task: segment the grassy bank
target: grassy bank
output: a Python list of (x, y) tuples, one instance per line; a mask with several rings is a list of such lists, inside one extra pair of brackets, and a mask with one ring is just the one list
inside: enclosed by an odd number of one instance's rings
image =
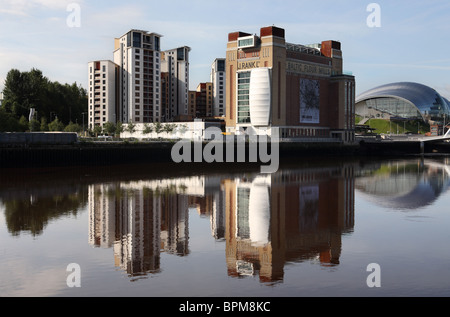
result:
[[(430, 131), (430, 126), (418, 120), (406, 121), (391, 121), (383, 119), (370, 119), (364, 124), (375, 130), (374, 132), (378, 134), (404, 134), (408, 133), (417, 134), (424, 134)], [(355, 121), (357, 125), (363, 119), (358, 116), (357, 116)]]

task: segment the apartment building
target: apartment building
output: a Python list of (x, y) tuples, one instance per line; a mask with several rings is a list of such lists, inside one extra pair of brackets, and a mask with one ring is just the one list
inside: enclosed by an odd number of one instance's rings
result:
[(182, 118), (186, 117), (189, 113), (189, 53), (191, 49), (186, 46), (184, 46), (162, 52), (161, 67), (161, 71), (165, 77), (165, 92), (168, 94), (164, 98), (165, 103), (162, 105), (163, 109), (162, 117), (164, 122), (178, 121)]
[(115, 39), (114, 59), (114, 63), (120, 66), (120, 80), (119, 84), (120, 96), (120, 111), (117, 115), (119, 121), (126, 123), (130, 122), (135, 123), (160, 122), (162, 117), (160, 89), (161, 89), (161, 72), (160, 68), (161, 62), (160, 41), (161, 35), (140, 30), (131, 30), (120, 37)]
[(226, 62), (226, 58), (218, 58), (214, 60), (211, 69), (210, 80), (212, 84), (213, 94), (213, 108), (212, 115), (216, 117), (221, 117), (225, 115), (225, 111), (226, 107), (225, 100), (226, 76), (225, 72), (226, 68), (225, 66)]
[(89, 98), (88, 101), (89, 110), (88, 115), (89, 118), (88, 125), (91, 129), (96, 125), (103, 126), (104, 123), (109, 122), (116, 122), (117, 119), (116, 114), (119, 110), (118, 95), (117, 97), (119, 78), (119, 68), (116, 64), (109, 60), (101, 60), (88, 63), (89, 82), (88, 93)]

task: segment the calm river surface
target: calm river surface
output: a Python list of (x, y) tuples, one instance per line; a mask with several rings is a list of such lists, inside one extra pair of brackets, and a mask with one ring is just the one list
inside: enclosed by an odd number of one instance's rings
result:
[(281, 166), (276, 174), (260, 174), (258, 169), (178, 170), (160, 165), (54, 169), (27, 171), (0, 171), (0, 296), (75, 296), (219, 297), (390, 296), (450, 296), (450, 158), (428, 157), (394, 160), (332, 160), (324, 162), (313, 159)]

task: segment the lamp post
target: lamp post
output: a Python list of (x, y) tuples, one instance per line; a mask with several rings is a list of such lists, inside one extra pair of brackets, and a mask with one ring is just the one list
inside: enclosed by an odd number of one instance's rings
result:
[(84, 115), (87, 113), (85, 112), (82, 113), (83, 119), (83, 134), (85, 137), (85, 130), (84, 119)]

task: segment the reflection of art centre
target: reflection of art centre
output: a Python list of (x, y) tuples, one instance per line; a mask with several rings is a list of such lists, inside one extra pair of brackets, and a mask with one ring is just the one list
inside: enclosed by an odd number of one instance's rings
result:
[(384, 85), (374, 88), (363, 93), (356, 98), (356, 114), (364, 117), (392, 119), (418, 119), (427, 122), (433, 121), (442, 122), (445, 116), (450, 116), (450, 102), (444, 98), (435, 90), (427, 86), (421, 84), (409, 82), (398, 82)]
[(225, 192), (226, 232), (226, 255), (228, 274), (233, 277), (258, 276), (261, 282), (272, 283), (282, 281), (284, 276), (284, 267), (288, 262), (309, 261), (319, 261), (322, 266), (334, 266), (339, 264), (342, 245), (342, 234), (353, 231), (354, 221), (354, 191), (353, 170), (350, 165), (337, 170), (324, 170), (317, 174), (313, 171), (305, 170), (294, 171), (290, 170), (268, 176), (249, 176), (224, 181)]
[(352, 141), (354, 137), (354, 121), (355, 77), (343, 73), (343, 63), (341, 43), (334, 41), (325, 41), (318, 44), (308, 45), (291, 44), (285, 41), (285, 30), (272, 26), (261, 28), (259, 36), (241, 32), (235, 32), (228, 35), (226, 66), (226, 100), (227, 104), (226, 127), (228, 133), (239, 135), (246, 134), (271, 135), (277, 130), (281, 138), (313, 139), (317, 141)]

